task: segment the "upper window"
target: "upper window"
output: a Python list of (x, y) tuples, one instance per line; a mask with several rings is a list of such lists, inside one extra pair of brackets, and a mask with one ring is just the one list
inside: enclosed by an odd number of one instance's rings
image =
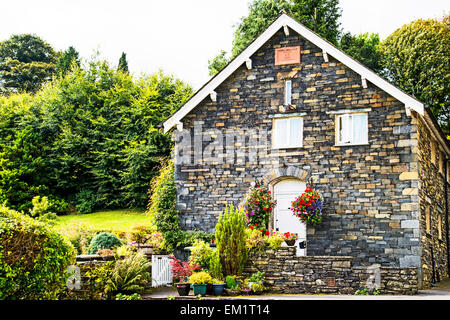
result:
[(336, 120), (336, 144), (341, 145), (368, 144), (368, 117), (367, 113), (348, 113), (346, 114), (337, 115)]
[(286, 82), (285, 80), (285, 90), (284, 105), (287, 106), (291, 105), (292, 99), (292, 82), (291, 80), (287, 80)]
[(273, 131), (272, 144), (273, 148), (289, 148), (302, 147), (303, 133), (303, 117), (291, 117), (289, 118), (275, 118), (273, 121)]

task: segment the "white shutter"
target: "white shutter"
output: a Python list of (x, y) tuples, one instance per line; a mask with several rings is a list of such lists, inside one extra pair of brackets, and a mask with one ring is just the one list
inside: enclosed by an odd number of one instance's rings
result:
[(275, 148), (279, 148), (284, 147), (287, 143), (287, 131), (288, 119), (275, 119), (274, 122), (274, 132), (273, 143)]
[(294, 147), (301, 147), (302, 145), (303, 131), (303, 119), (301, 118), (291, 118), (290, 121), (289, 143), (289, 146)]
[(281, 148), (298, 147), (302, 147), (303, 133), (303, 119), (299, 117), (294, 118), (284, 118), (274, 119), (273, 138), (273, 148)]
[(360, 144), (367, 143), (368, 141), (368, 129), (367, 118), (367, 114), (355, 114), (353, 118), (353, 139), (352, 143), (356, 144)]

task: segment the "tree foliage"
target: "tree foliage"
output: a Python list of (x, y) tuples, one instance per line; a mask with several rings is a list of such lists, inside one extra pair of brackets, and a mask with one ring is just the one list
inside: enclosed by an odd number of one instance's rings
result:
[(28, 92), (35, 92), (41, 88), (43, 84), (51, 78), (55, 70), (55, 65), (58, 55), (50, 45), (39, 37), (31, 34), (21, 34), (12, 36), (7, 40), (0, 42), (0, 92), (6, 92), (6, 93), (27, 91)]
[(442, 21), (434, 19), (423, 20), (419, 19), (403, 26), (394, 32), (383, 41), (380, 46), (385, 74), (388, 79), (401, 88), (421, 101), (429, 105), (431, 110), (438, 120), (445, 133), (450, 135), (450, 107), (449, 98), (450, 86), (450, 19), (447, 15)]
[(63, 76), (68, 72), (69, 72), (72, 67), (72, 64), (77, 64), (75, 65), (80, 66), (79, 54), (78, 52), (74, 47), (70, 46), (67, 50), (65, 50), (59, 58), (56, 64), (56, 73), (62, 76)]
[(339, 43), (339, 48), (344, 51), (355, 59), (371, 69), (376, 72), (380, 72), (382, 68), (381, 63), (381, 57), (379, 49), (380, 39), (377, 33), (368, 34), (370, 33), (365, 33), (357, 35), (353, 35), (349, 32), (345, 32), (341, 37)]
[[(337, 44), (340, 33), (340, 25), (339, 20), (341, 13), (338, 0), (253, 0), (249, 5), (249, 13), (246, 17), (242, 17), (236, 28), (232, 45), (232, 58), (236, 56), (247, 46), (261, 33), (284, 11), (303, 24), (331, 42)], [(222, 50), (216, 57), (209, 61), (209, 74), (213, 75), (217, 73), (228, 63), (230, 59), (226, 58), (226, 52)]]
[[(98, 208), (145, 208), (147, 201), (147, 195), (151, 179), (157, 175), (161, 158), (169, 156), (171, 148), (170, 137), (161, 133), (158, 127), (162, 121), (172, 114), (192, 93), (192, 89), (183, 82), (161, 72), (135, 79), (129, 74), (114, 70), (105, 62), (94, 59), (84, 68), (73, 65), (73, 71), (55, 79), (35, 95), (21, 94), (0, 98), (0, 142), (4, 147), (3, 158), (8, 159), (7, 151), (13, 147), (18, 132), (30, 125), (42, 147), (37, 147), (33, 155), (35, 162), (40, 157), (45, 158), (45, 166), (47, 170), (44, 175), (47, 193), (66, 200), (74, 205), (82, 212), (88, 212)], [(30, 201), (36, 192), (30, 188), (28, 192)], [(37, 187), (42, 184), (37, 181), (27, 185)], [(12, 194), (7, 197), (11, 200), (16, 197)]]
[(209, 75), (212, 76), (216, 74), (222, 70), (228, 63), (230, 59), (226, 56), (227, 54), (228, 53), (224, 50), (220, 50), (222, 51), (217, 56), (210, 60), (208, 60), (208, 63)]
[(122, 54), (119, 60), (118, 67), (117, 69), (120, 71), (127, 73), (129, 72), (128, 66), (128, 62), (127, 61), (125, 52), (122, 52)]
[(339, 20), (341, 13), (338, 0), (294, 0), (290, 1), (284, 0), (254, 0), (249, 6), (249, 13), (247, 17), (242, 18), (235, 31), (234, 36), (232, 52), (233, 57), (237, 55), (275, 20), (283, 10), (289, 14), (294, 18), (329, 41), (336, 44), (338, 40), (340, 32), (340, 25)]

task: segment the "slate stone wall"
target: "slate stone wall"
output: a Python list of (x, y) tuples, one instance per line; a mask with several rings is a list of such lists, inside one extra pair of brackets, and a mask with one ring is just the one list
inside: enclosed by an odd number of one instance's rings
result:
[[(261, 253), (252, 253), (249, 258), (244, 271), (244, 276), (249, 277), (256, 272), (265, 272), (265, 284), (270, 292), (287, 294), (310, 293), (343, 294), (353, 294), (358, 290), (365, 288), (371, 289), (370, 284), (375, 284), (375, 273), (364, 267), (358, 267), (353, 264), (354, 257), (334, 256), (309, 256), (299, 257), (295, 256), (295, 248), (282, 247), (277, 250), (267, 250)], [(418, 290), (418, 277), (417, 268), (413, 267), (406, 268), (392, 267), (380, 267), (379, 280), (379, 290), (381, 294), (416, 294)]]
[[(181, 227), (185, 229), (198, 229), (213, 232), (219, 215), (227, 203), (232, 202), (237, 205), (253, 182), (272, 183), (283, 178), (280, 174), (298, 177), (322, 193), (325, 200), (324, 223), (314, 228), (308, 228), (307, 256), (352, 256), (354, 264), (380, 263), (384, 266), (403, 267), (420, 265), (419, 247), (418, 196), (404, 191), (417, 188), (418, 182), (412, 156), (417, 127), (407, 115), (403, 104), (368, 82), (368, 88), (362, 88), (361, 77), (330, 56), (329, 62), (325, 63), (320, 49), (293, 32), (287, 37), (280, 31), (252, 56), (252, 69), (242, 66), (216, 89), (217, 99), (215, 103), (208, 97), (183, 119), (184, 128), (191, 131), (193, 139), (203, 139), (203, 152), (212, 141), (225, 140), (226, 129), (237, 135), (235, 145), (240, 148), (237, 156), (245, 155), (245, 162), (229, 163), (212, 152), (207, 162), (195, 162), (194, 153), (190, 154), (191, 164), (177, 165), (175, 175), (178, 191), (177, 205), (180, 210)], [(271, 142), (272, 116), (282, 113), (279, 108), (283, 103), (285, 77), (292, 78), (292, 103), (297, 107), (293, 112), (303, 114), (303, 148), (274, 150), (262, 140), (253, 140), (257, 135), (248, 133), (252, 129), (268, 131), (267, 141)], [(348, 109), (368, 109), (369, 144), (356, 146), (335, 146), (335, 115), (329, 112)], [(274, 66), (274, 48), (301, 45), (301, 65)], [(251, 162), (250, 150), (257, 147), (262, 153), (256, 162)], [(193, 131), (195, 122), (202, 125), (203, 135)], [(247, 149), (244, 142), (238, 137), (247, 133), (249, 138)]]
[[(433, 138), (428, 128), (420, 118), (418, 121), (418, 137), (419, 135), (417, 150), (419, 181), (419, 187), (417, 190), (420, 208), (420, 226), (421, 234), (420, 238), (421, 250), (421, 278), (423, 282), (423, 287), (430, 287), (433, 277), (433, 268), (434, 270), (434, 282), (448, 277), (447, 221), (445, 195), (445, 183), (448, 191), (450, 185), (445, 176), (445, 168), (443, 167), (446, 163), (445, 154), (439, 150), (437, 143)], [(429, 210), (429, 226), (427, 231), (427, 210)], [(450, 196), (447, 191), (447, 203), (450, 203)]]

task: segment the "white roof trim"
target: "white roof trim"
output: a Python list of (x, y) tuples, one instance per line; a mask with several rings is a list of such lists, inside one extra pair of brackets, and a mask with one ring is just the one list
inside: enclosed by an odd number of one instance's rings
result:
[(174, 114), (164, 122), (164, 132), (168, 131), (173, 127), (213, 91), (227, 78), (244, 63), (267, 41), (281, 28), (288, 26), (309, 41), (357, 73), (363, 78), (369, 81), (395, 98), (405, 104), (409, 108), (414, 110), (419, 114), (424, 116), (424, 104), (412, 97), (382, 78), (372, 71), (343, 52), (286, 14), (283, 14), (275, 21), (256, 39), (208, 83), (202, 88)]

